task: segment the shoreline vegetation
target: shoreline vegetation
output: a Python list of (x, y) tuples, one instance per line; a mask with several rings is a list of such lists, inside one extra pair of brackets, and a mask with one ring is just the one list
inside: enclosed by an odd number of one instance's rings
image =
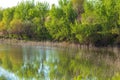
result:
[(76, 43), (64, 42), (59, 42), (45, 41), (41, 41), (29, 40), (25, 40), (11, 39), (7, 39), (1, 38), (0, 40), (0, 44), (14, 45), (18, 45), (23, 46), (21, 45), (26, 46), (38, 46), (53, 47), (63, 48), (76, 49), (91, 49), (89, 50), (96, 49), (104, 49), (109, 50), (120, 49), (120, 47), (118, 46), (108, 46), (104, 47), (106, 46), (102, 47), (104, 46), (98, 47), (97, 47), (93, 45), (88, 45)]
[[(18, 39), (4, 39), (4, 38), (2, 38), (0, 39), (0, 44), (8, 44), (8, 45), (11, 44), (11, 45), (25, 45), (25, 46), (50, 46), (50, 47), (61, 47), (61, 48), (88, 48), (88, 47), (91, 47), (89, 45), (80, 45), (80, 44), (70, 43), (70, 42), (52, 42), (52, 41), (18, 40)], [(91, 46), (92, 47), (92, 46)]]
[(78, 46), (93, 46), (100, 47), (115, 46), (113, 45), (120, 47), (120, 9), (119, 11), (120, 5), (120, 1), (118, 0), (110, 0), (106, 2), (106, 0), (58, 0), (58, 5), (53, 4), (50, 8), (49, 3), (43, 2), (45, 3), (40, 2), (36, 2), (36, 4), (34, 0), (28, 1), (30, 0), (26, 0), (21, 2), (16, 6), (9, 8), (0, 8), (0, 38), (11, 39), (17, 39), (21, 41), (27, 40), (29, 41), (31, 40), (40, 41), (44, 43), (49, 44), (49, 41), (53, 43), (54, 44), (58, 44), (62, 46), (67, 45), (70, 43), (74, 43)]

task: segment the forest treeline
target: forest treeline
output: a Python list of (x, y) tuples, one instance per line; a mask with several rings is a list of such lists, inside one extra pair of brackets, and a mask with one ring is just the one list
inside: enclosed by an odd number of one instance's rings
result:
[(5, 38), (9, 38), (24, 39), (30, 40), (49, 41), (47, 40), (54, 41), (64, 41), (90, 45), (88, 44), (91, 44), (97, 46), (117, 45), (120, 45), (120, 0), (59, 0), (57, 6), (53, 4), (50, 8), (49, 3), (43, 2), (45, 3), (37, 2), (35, 4), (34, 0), (30, 1), (25, 1), (19, 2), (17, 6), (9, 8), (0, 8), (0, 36)]

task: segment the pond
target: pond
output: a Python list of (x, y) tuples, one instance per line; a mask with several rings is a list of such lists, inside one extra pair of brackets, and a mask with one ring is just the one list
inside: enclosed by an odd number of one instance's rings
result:
[(0, 47), (0, 80), (120, 80), (120, 52), (119, 48), (111, 49), (77, 49), (53, 47), (39, 46), (27, 46), (9, 45), (1, 44)]

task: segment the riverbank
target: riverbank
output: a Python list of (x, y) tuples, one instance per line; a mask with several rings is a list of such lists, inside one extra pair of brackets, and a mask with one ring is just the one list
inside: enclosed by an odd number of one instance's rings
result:
[(8, 44), (15, 45), (19, 45), (32, 46), (46, 46), (57, 47), (61, 47), (66, 48), (64, 47), (78, 48), (87, 48), (91, 46), (82, 45), (68, 42), (59, 42), (45, 41), (37, 41), (25, 40), (11, 39), (0, 39), (0, 43), (3, 44)]
[(102, 47), (96, 47), (92, 45), (85, 45), (76, 43), (64, 42), (59, 42), (45, 41), (35, 41), (25, 40), (11, 39), (7, 39), (1, 38), (0, 40), (0, 44), (5, 44), (18, 45), (31, 46), (46, 46), (53, 47), (66, 48), (71, 48), (80, 49), (78, 48), (83, 49), (109, 49), (107, 50), (117, 49), (115, 48), (119, 49), (120, 47), (116, 46), (112, 46)]

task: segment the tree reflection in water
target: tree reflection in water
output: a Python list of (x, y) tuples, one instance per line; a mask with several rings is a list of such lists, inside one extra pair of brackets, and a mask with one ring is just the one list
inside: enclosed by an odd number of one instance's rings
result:
[[(120, 56), (118, 56), (119, 54), (119, 50), (118, 53), (114, 53), (113, 51), (103, 50), (105, 49), (99, 50), (86, 50), (82, 49), (78, 50), (73, 49), (69, 49), (53, 48), (41, 46), (9, 46), (9, 47), (7, 46), (8, 51), (0, 51), (0, 64), (3, 68), (12, 72), (18, 76), (19, 76), (20, 79), (31, 80), (33, 79), (38, 80), (88, 80), (86, 79), (93, 80), (105, 80), (112, 79), (114, 80), (119, 77), (120, 70), (118, 65), (117, 64), (120, 60), (119, 61)], [(2, 48), (6, 48), (4, 44), (3, 47), (0, 46)]]

